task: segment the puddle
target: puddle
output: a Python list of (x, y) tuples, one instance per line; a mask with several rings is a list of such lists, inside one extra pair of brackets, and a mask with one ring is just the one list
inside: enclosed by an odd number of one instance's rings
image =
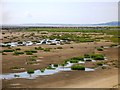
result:
[[(20, 78), (31, 79), (35, 79), (37, 77), (45, 75), (51, 75), (59, 72), (66, 71), (72, 71), (71, 68), (72, 65), (75, 65), (73, 63), (67, 62), (68, 63), (64, 66), (58, 65), (58, 67), (54, 67), (53, 63), (51, 66), (51, 67), (56, 69), (45, 69), (44, 72), (42, 72), (39, 70), (35, 70), (33, 74), (29, 74), (26, 72), (14, 73), (4, 74), (0, 75), (0, 79), (9, 79), (7, 80), (11, 79)], [(94, 71), (94, 69), (89, 68), (85, 68), (85, 71)], [(80, 61), (79, 63), (86, 63), (84, 61)]]
[[(75, 64), (76, 63), (70, 63), (69, 60), (65, 66), (58, 65), (58, 67), (54, 67), (53, 63), (52, 65), (51, 63), (51, 67), (55, 69), (45, 69), (44, 72), (42, 72), (39, 70), (35, 70), (33, 74), (28, 74), (26, 70), (26, 72), (15, 73), (1, 74), (0, 75), (0, 79), (9, 79), (7, 80), (12, 79), (19, 78), (32, 79), (36, 79), (36, 77), (47, 75), (51, 75), (59, 72), (66, 71), (72, 71), (71, 68), (71, 66)], [(90, 61), (95, 62), (97, 61), (90, 58), (84, 58), (84, 61), (80, 61), (77, 63), (82, 64), (83, 64), (87, 61)], [(95, 71), (95, 69), (89, 68), (85, 68), (85, 71), (88, 71), (86, 72), (91, 71)], [(107, 59), (105, 56), (105, 61)], [(104, 65), (102, 66), (106, 66), (108, 65)], [(40, 61), (42, 60), (37, 60)], [(36, 63), (35, 65), (37, 65)]]
[(36, 62), (41, 62), (43, 60), (36, 60)]
[(92, 62), (96, 62), (96, 60), (92, 60)]
[(101, 66), (105, 66), (106, 67), (110, 65), (108, 65), (104, 64)]
[(102, 47), (106, 49), (111, 47), (107, 46), (104, 46), (105, 47)]
[(0, 79), (9, 79), (20, 78), (33, 79), (34, 79), (39, 76), (46, 75), (51, 75), (57, 73), (61, 71), (71, 71), (71, 68), (59, 67), (53, 70), (49, 69), (45, 69), (45, 70), (46, 71), (42, 72), (39, 70), (35, 70), (34, 74), (29, 74), (26, 72), (16, 73), (6, 74), (0, 75)]
[(93, 61), (93, 59), (91, 58), (84, 58), (84, 61)]
[(25, 68), (22, 68), (18, 69), (11, 69), (14, 70), (18, 70), (16, 71), (21, 70), (25, 70)]
[(70, 67), (75, 64), (68, 62), (67, 63), (64, 67), (66, 67), (64, 68)]
[(108, 60), (107, 57), (104, 57), (104, 60)]
[(82, 64), (86, 63), (84, 62), (86, 61), (80, 61), (77, 63)]
[(41, 65), (37, 62), (33, 64), (31, 65)]
[(89, 68), (85, 68), (85, 71), (95, 71), (95, 69)]

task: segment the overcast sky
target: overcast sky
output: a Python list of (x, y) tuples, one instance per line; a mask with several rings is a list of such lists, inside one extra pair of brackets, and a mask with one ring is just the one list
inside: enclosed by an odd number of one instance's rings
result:
[(39, 23), (64, 24), (86, 24), (101, 23), (106, 22), (117, 21), (118, 19), (118, 0), (2, 0), (2, 23), (5, 24), (22, 24)]

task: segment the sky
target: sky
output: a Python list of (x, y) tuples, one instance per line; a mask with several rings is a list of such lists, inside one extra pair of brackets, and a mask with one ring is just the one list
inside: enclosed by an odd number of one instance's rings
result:
[(32, 24), (39, 23), (58, 24), (91, 24), (102, 23), (106, 22), (117, 21), (118, 19), (118, 0), (2, 0), (2, 24)]

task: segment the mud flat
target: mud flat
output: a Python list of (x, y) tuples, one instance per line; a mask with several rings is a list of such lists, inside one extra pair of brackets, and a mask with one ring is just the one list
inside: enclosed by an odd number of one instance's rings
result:
[[(9, 90), (8, 88), (112, 88), (118, 85), (118, 52), (119, 46), (117, 42), (113, 42), (117, 40), (117, 36), (112, 32), (108, 34), (106, 32), (102, 33), (101, 32), (97, 30), (98, 33), (93, 32), (93, 33), (87, 31), (87, 33), (75, 32), (49, 32), (45, 33), (37, 32), (5, 32), (2, 37), (3, 37), (3, 42), (8, 42), (12, 41), (12, 42), (20, 40), (21, 41), (26, 41), (39, 42), (35, 40), (37, 40), (43, 38), (52, 38), (56, 37), (60, 39), (66, 39), (66, 36), (70, 41), (70, 43), (64, 43), (57, 45), (46, 45), (46, 44), (26, 46), (9, 47), (2, 47), (2, 51), (0, 51), (3, 55), (2, 56), (2, 75), (0, 75), (0, 80), (1, 78), (3, 82), (2, 85), (3, 89), (6, 88)], [(65, 61), (66, 60), (75, 57), (85, 56), (90, 58), (94, 54), (102, 54), (97, 57), (97, 58), (101, 58), (101, 55), (105, 57), (105, 59), (103, 60), (94, 60), (90, 61), (86, 59), (85, 61), (77, 63), (85, 67), (85, 70), (71, 70), (72, 63), (69, 63), (63, 67), (61, 66)], [(45, 69), (45, 68), (52, 64), (55, 64), (60, 65), (59, 66), (52, 70), (51, 70)], [(42, 72), (41, 73), (41, 68), (46, 70)], [(28, 71), (33, 74), (28, 74), (27, 71)], [(88, 53), (89, 54), (91, 55), (90, 57), (89, 57)], [(73, 61), (71, 62), (75, 62), (77, 61)]]
[[(45, 87), (52, 88), (112, 88), (118, 84), (118, 70), (117, 61), (118, 56), (117, 52), (118, 48), (108, 48), (103, 51), (98, 53), (102, 53), (106, 55), (107, 59), (106, 61), (109, 66), (108, 68), (100, 68), (94, 71), (92, 71), (86, 72), (81, 70), (79, 71), (71, 71), (71, 70), (59, 72), (55, 73), (56, 74), (41, 76), (37, 77), (34, 79), (29, 79), (19, 78), (13, 79), (7, 80), (9, 79), (3, 79), (3, 88), (35, 88), (33, 87), (40, 88), (47, 88)], [(91, 67), (91, 64), (88, 62), (85, 66)], [(97, 51), (96, 51), (97, 53), (99, 52)], [(112, 49), (112, 53), (111, 51)]]

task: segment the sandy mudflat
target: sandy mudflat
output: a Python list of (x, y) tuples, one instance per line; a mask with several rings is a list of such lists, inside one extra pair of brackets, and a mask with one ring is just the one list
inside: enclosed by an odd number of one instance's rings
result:
[[(118, 83), (118, 67), (114, 66), (113, 64), (117, 65), (118, 56), (117, 52), (118, 48), (110, 48), (106, 49), (102, 52), (96, 52), (99, 53), (105, 54), (108, 60), (107, 59), (107, 64), (109, 64), (109, 68), (104, 69), (100, 69), (96, 70), (93, 72), (77, 71), (61, 72), (53, 75), (41, 76), (37, 77), (37, 78), (32, 80), (24, 79), (19, 79), (3, 80), (3, 88), (112, 88), (112, 87), (117, 85)], [(41, 52), (39, 52), (40, 55), (44, 57), (42, 63), (41, 62), (39, 66), (29, 65), (28, 68), (38, 69), (39, 68), (51, 63), (61, 63), (67, 58), (69, 58), (75, 56), (82, 55), (86, 53), (94, 51), (95, 46), (97, 47), (103, 45), (111, 45), (108, 43), (100, 43), (96, 45), (93, 44), (95, 43), (91, 43), (91, 46), (89, 46), (85, 43), (81, 43), (83, 44), (74, 44), (74, 49), (69, 49), (70, 45), (67, 45), (62, 48), (66, 48), (65, 49), (47, 53)], [(9, 53), (8, 56), (4, 56), (3, 65), (4, 71), (2, 72), (15, 72), (10, 70), (8, 66), (18, 65), (18, 64), (24, 67), (27, 66), (23, 63), (25, 63), (25, 60), (20, 60), (25, 57), (21, 56), (21, 58), (18, 58), (18, 56), (11, 56)], [(14, 59), (12, 58), (16, 58), (19, 60)], [(88, 65), (85, 66), (90, 66), (88, 62)], [(87, 45), (87, 49), (85, 48)], [(60, 55), (61, 57), (58, 56)], [(71, 45), (72, 47), (72, 44)], [(9, 57), (11, 58), (8, 58)], [(27, 70), (27, 67), (26, 68)]]
[[(45, 79), (44, 78), (45, 82), (44, 84), (39, 83), (41, 84), (37, 84), (33, 87), (40, 88), (112, 88), (117, 85), (118, 85), (118, 69), (110, 69), (106, 70), (101, 70), (93, 72), (76, 72), (78, 71), (73, 72), (65, 73), (67, 72), (60, 73), (56, 75), (52, 75), (54, 76), (50, 79)], [(38, 80), (40, 79), (36, 79), (40, 82), (42, 82)], [(67, 78), (64, 77), (66, 76)]]
[(118, 79), (117, 81), (118, 75), (112, 75), (106, 78), (102, 78), (94, 81), (93, 80), (91, 84), (91, 81), (87, 82), (89, 81), (85, 82), (83, 83), (85, 84), (80, 85), (78, 81), (77, 84), (72, 85), (68, 85), (63, 88), (69, 88), (67, 87), (72, 88), (77, 88), (75, 87), (80, 88), (114, 88), (112, 87), (118, 84)]

